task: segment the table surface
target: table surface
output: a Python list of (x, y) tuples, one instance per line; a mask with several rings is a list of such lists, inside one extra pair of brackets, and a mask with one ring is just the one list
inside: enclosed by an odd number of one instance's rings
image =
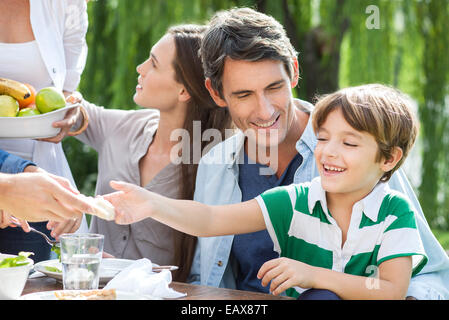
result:
[[(218, 288), (208, 286), (198, 285), (176, 282), (172, 282), (170, 285), (171, 288), (179, 292), (188, 294), (185, 296), (176, 300), (289, 300), (293, 298), (282, 296), (276, 296), (268, 294), (237, 290)], [(36, 292), (58, 290), (62, 290), (62, 283), (61, 283), (54, 279), (49, 277), (38, 277), (40, 278), (28, 279), (22, 294), (23, 295)]]

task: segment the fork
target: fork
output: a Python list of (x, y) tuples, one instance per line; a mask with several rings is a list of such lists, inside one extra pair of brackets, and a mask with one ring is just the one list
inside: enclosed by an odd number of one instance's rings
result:
[[(41, 235), (50, 246), (60, 246), (60, 241), (55, 240), (51, 240), (46, 234), (42, 232), (37, 230), (34, 228), (30, 226), (29, 228), (31, 232), (33, 232)], [(12, 221), (12, 223), (19, 227), (21, 227), (20, 223), (18, 223), (14, 221)]]

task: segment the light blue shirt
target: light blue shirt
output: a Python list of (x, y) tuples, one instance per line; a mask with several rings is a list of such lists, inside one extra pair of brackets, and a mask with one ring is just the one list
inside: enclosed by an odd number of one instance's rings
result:
[[(197, 174), (195, 195), (193, 200), (212, 205), (218, 205), (238, 203), (242, 201), (242, 194), (238, 183), (239, 163), (243, 157), (243, 150), (245, 135), (240, 131), (233, 136), (220, 143), (210, 150), (200, 161)], [(400, 169), (394, 173), (389, 182), (390, 188), (399, 191), (408, 196), (417, 213), (416, 217), (417, 225), (429, 261), (419, 274), (412, 278), (406, 295), (425, 300), (444, 299), (449, 299), (449, 259), (444, 250), (432, 233), (422, 211), (422, 209), (404, 172)], [(198, 241), (189, 281), (196, 284), (234, 289), (236, 286), (234, 273), (235, 265), (230, 256), (233, 239), (233, 235), (227, 236), (198, 238)], [(318, 175), (313, 152), (317, 142), (310, 120), (296, 146), (296, 150), (303, 157), (303, 161), (295, 174), (294, 183), (300, 183), (310, 181)], [(311, 104), (301, 101), (302, 105), (306, 104), (311, 109)]]

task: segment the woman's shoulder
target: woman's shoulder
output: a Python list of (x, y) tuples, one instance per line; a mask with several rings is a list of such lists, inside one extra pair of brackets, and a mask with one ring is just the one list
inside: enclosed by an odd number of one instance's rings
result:
[(107, 108), (104, 116), (108, 117), (108, 113), (118, 113), (115, 117), (113, 116), (117, 133), (122, 134), (130, 134), (133, 132), (142, 133), (142, 131), (146, 132), (155, 130), (158, 126), (160, 117), (159, 115), (159, 111), (152, 109), (125, 110), (112, 109), (110, 112)]

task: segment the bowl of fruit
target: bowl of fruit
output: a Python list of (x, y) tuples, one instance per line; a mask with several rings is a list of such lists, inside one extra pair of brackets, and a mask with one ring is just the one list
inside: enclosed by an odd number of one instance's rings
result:
[(33, 253), (26, 252), (20, 252), (18, 255), (0, 254), (0, 300), (14, 300), (19, 298), (22, 293), (30, 271), (33, 266), (33, 260), (27, 257)]
[(37, 92), (31, 85), (8, 79), (0, 78), (0, 138), (31, 138), (35, 139), (42, 138), (47, 138), (55, 136), (59, 133), (60, 128), (54, 128), (52, 124), (63, 119), (68, 111), (79, 106), (79, 104), (67, 103), (62, 92), (54, 87), (43, 88)]

